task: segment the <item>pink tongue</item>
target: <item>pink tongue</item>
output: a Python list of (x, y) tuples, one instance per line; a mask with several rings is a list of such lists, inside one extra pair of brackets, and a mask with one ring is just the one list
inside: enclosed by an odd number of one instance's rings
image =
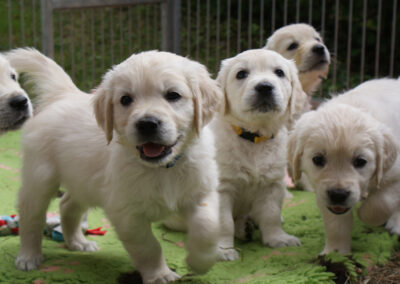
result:
[(142, 145), (143, 149), (143, 153), (148, 157), (153, 158), (161, 155), (165, 148), (165, 146), (160, 145), (149, 142), (149, 143), (144, 144)]
[(345, 211), (347, 209), (345, 208), (344, 208), (338, 206), (334, 206), (336, 207), (332, 207), (332, 210), (338, 213), (341, 213)]

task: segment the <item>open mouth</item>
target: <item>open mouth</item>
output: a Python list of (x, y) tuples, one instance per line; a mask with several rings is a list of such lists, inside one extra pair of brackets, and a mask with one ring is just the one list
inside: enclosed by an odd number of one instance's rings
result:
[(158, 161), (166, 157), (172, 153), (172, 148), (177, 144), (178, 140), (173, 144), (171, 145), (165, 145), (151, 142), (147, 142), (139, 146), (137, 146), (138, 151), (139, 149), (141, 159), (148, 161), (152, 161), (153, 162)]
[(339, 215), (347, 213), (350, 209), (351, 208), (340, 206), (331, 206), (327, 208), (333, 213), (337, 215)]

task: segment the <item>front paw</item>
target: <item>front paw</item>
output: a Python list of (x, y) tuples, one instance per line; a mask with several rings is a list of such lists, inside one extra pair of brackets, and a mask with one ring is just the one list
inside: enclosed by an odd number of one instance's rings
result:
[(44, 259), (42, 255), (40, 254), (36, 256), (29, 256), (19, 255), (15, 261), (15, 264), (18, 269), (26, 271), (35, 270), (39, 268)]
[(217, 256), (216, 252), (210, 253), (197, 253), (199, 252), (193, 253), (194, 252), (190, 253), (189, 253), (186, 259), (187, 265), (188, 265), (190, 269), (199, 274), (203, 274), (207, 272), (216, 262), (217, 260)]
[(344, 255), (350, 254), (352, 249), (343, 247), (337, 248), (333, 247), (325, 246), (324, 250), (318, 255), (325, 255), (334, 252)]
[(146, 284), (161, 284), (165, 283), (172, 282), (181, 278), (178, 274), (168, 268), (161, 271), (148, 276), (149, 277), (143, 277), (143, 283)]
[(263, 244), (271, 247), (274, 248), (286, 247), (291, 246), (299, 246), (301, 245), (301, 241), (296, 237), (288, 234), (284, 232), (283, 232), (279, 234), (270, 235), (265, 237), (263, 235)]
[(221, 261), (233, 261), (239, 259), (239, 253), (233, 248), (219, 248), (218, 251), (218, 260)]
[(73, 241), (69, 244), (67, 246), (68, 249), (74, 251), (93, 252), (98, 250), (98, 247), (96, 242), (95, 241), (91, 241), (85, 240), (84, 242), (74, 241)]

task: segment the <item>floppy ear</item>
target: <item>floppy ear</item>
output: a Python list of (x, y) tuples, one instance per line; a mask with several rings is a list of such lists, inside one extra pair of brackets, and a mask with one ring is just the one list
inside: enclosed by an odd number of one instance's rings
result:
[(288, 158), (287, 156), (288, 164), (288, 168), (289, 174), (295, 183), (301, 178), (301, 160), (303, 153), (304, 148), (304, 144), (303, 142), (298, 140), (298, 131), (294, 130), (290, 133), (288, 145)]
[(308, 97), (302, 88), (298, 75), (298, 71), (294, 61), (291, 60), (289, 66), (291, 83), (292, 91), (290, 99), (289, 106), (290, 115), (291, 119), (296, 119), (300, 117), (304, 112), (310, 111), (310, 106), (308, 101)]
[(98, 125), (102, 128), (105, 133), (108, 145), (111, 141), (113, 136), (113, 107), (112, 100), (103, 84), (101, 84), (95, 92), (94, 95), (95, 96), (94, 101), (94, 111), (95, 115)]
[(220, 70), (216, 79), (221, 89), (223, 94), (223, 98), (220, 111), (221, 114), (228, 114), (229, 112), (229, 103), (227, 99), (227, 95), (225, 87), (227, 82), (227, 78), (229, 71), (230, 68), (228, 67), (230, 62), (232, 61), (232, 58), (229, 58), (222, 61), (221, 64)]
[(194, 120), (196, 132), (199, 134), (202, 128), (210, 122), (214, 114), (220, 106), (222, 97), (222, 93), (216, 81), (210, 78), (210, 76), (206, 69), (203, 65), (196, 63), (198, 66), (196, 74), (191, 74), (191, 87), (193, 92), (194, 114)]
[(374, 136), (377, 155), (376, 160), (376, 173), (377, 187), (379, 188), (380, 183), (384, 174), (391, 169), (395, 162), (397, 158), (399, 149), (396, 141), (392, 134), (386, 129), (382, 129), (382, 137), (383, 141), (376, 141), (378, 138)]

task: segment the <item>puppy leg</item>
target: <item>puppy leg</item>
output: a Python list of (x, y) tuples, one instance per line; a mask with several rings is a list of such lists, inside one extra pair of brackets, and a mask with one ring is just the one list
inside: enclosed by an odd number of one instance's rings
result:
[(96, 242), (92, 241), (88, 241), (83, 234), (81, 226), (82, 215), (86, 212), (87, 208), (81, 206), (76, 202), (72, 198), (68, 192), (65, 193), (60, 202), (61, 224), (67, 248), (71, 250), (80, 251), (97, 251), (97, 246)]
[(352, 210), (344, 214), (340, 215), (336, 215), (332, 213), (324, 206), (320, 206), (320, 209), (323, 219), (325, 231), (325, 247), (321, 254), (322, 255), (332, 252), (336, 251), (342, 254), (347, 254), (351, 253), (351, 232), (353, 220)]
[(19, 231), (21, 247), (17, 258), (15, 264), (18, 269), (25, 270), (30, 270), (37, 269), (43, 261), (43, 259), (41, 248), (42, 235), (46, 220), (46, 212), (51, 199), (59, 187), (58, 183), (54, 182), (50, 177), (45, 178), (43, 174), (40, 178), (35, 178), (35, 172), (29, 172), (25, 171), (23, 178), (23, 184), (18, 195)]
[(388, 231), (393, 234), (399, 235), (400, 237), (400, 209), (399, 207), (389, 219), (385, 226)]
[(394, 213), (399, 207), (400, 203), (400, 196), (398, 190), (400, 184), (397, 183), (389, 187), (380, 189), (373, 193), (368, 196), (368, 197), (362, 204), (358, 210), (358, 215), (361, 220), (367, 224), (373, 226), (379, 226), (384, 224)]
[(257, 193), (257, 198), (253, 201), (250, 217), (259, 225), (262, 235), (263, 244), (274, 248), (277, 247), (296, 246), (301, 245), (300, 240), (294, 236), (290, 235), (283, 231), (281, 224), (282, 223), (281, 216), (281, 209), (283, 201), (285, 188), (283, 182), (272, 184), (266, 188), (260, 188)]
[(219, 195), (220, 201), (220, 239), (218, 245), (218, 259), (224, 261), (231, 261), (235, 260), (239, 258), (239, 254), (234, 248), (234, 236), (235, 226), (232, 213), (233, 207), (233, 202), (232, 198), (228, 192), (221, 191)]
[(197, 273), (205, 273), (214, 265), (217, 260), (217, 246), (219, 238), (219, 197), (217, 192), (211, 192), (201, 200), (185, 214), (188, 221), (188, 237), (186, 247), (188, 251), (188, 255), (186, 261), (189, 267)]
[(112, 213), (108, 212), (109, 217), (116, 230), (119, 237), (130, 256), (136, 269), (140, 272), (144, 284), (154, 284), (165, 283), (179, 279), (180, 276), (168, 268), (162, 253), (161, 246), (152, 233), (151, 224), (145, 216), (135, 215), (135, 216), (123, 210), (118, 210), (118, 214), (115, 210)]

